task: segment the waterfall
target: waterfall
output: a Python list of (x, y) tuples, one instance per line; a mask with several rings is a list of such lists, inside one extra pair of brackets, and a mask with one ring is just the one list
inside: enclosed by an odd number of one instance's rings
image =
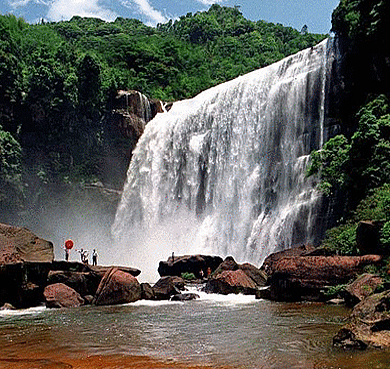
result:
[(157, 269), (158, 261), (166, 259), (173, 250), (176, 254), (203, 253), (225, 256), (231, 255), (238, 261), (249, 261), (259, 266), (266, 256), (273, 252), (304, 242), (313, 242), (315, 238), (316, 207), (320, 199), (313, 182), (305, 177), (310, 152), (322, 146), (327, 71), (330, 61), (328, 44), (327, 39), (317, 46), (307, 49), (273, 64), (207, 90), (191, 99), (174, 103), (169, 112), (158, 114), (147, 126), (134, 151), (122, 197), (112, 230), (123, 260), (139, 267), (143, 271)]

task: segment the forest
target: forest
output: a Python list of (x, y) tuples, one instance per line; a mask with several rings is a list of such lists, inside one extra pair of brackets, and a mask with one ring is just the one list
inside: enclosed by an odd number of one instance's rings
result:
[(102, 173), (101, 159), (111, 151), (122, 138), (113, 135), (109, 128), (108, 118), (117, 90), (138, 90), (149, 98), (171, 101), (192, 97), (203, 90), (279, 60), (302, 49), (312, 46), (324, 39), (325, 35), (310, 34), (305, 27), (301, 31), (262, 21), (255, 22), (245, 19), (238, 9), (213, 5), (208, 11), (185, 15), (176, 20), (150, 28), (137, 20), (119, 18), (110, 23), (99, 19), (74, 17), (68, 22), (30, 24), (11, 15), (0, 16), (0, 208), (5, 222), (8, 214), (13, 215), (26, 210), (26, 203), (47, 195), (52, 187), (65, 189), (99, 181), (110, 187), (121, 189), (126, 172), (117, 178)]

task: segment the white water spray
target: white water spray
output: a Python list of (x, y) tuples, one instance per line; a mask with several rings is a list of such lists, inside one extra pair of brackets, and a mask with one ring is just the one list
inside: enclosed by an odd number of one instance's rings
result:
[(157, 115), (147, 126), (133, 154), (122, 198), (113, 227), (113, 232), (123, 261), (140, 268), (150, 278), (155, 277), (159, 260), (166, 260), (173, 250), (177, 254), (205, 253), (223, 256), (231, 255), (238, 261), (248, 261), (258, 265), (272, 252), (289, 247), (296, 243), (311, 242), (314, 237), (315, 208), (319, 198), (312, 182), (304, 177), (310, 151), (321, 147), (323, 132), (327, 51), (327, 40), (315, 47), (307, 49), (281, 61), (205, 91), (192, 99), (175, 103), (169, 112)]

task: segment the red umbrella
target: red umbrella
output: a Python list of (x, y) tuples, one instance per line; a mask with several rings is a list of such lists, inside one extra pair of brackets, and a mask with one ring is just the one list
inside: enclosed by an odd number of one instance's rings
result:
[(74, 242), (73, 241), (69, 239), (70, 240), (65, 241), (65, 245), (66, 249), (72, 249), (74, 245)]

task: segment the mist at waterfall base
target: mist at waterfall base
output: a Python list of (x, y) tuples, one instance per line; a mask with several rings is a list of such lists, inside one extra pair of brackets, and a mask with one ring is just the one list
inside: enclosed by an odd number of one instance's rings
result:
[(158, 262), (172, 255), (202, 253), (233, 257), (239, 262), (250, 262), (258, 266), (270, 253), (302, 243), (315, 243), (318, 236), (316, 229), (321, 195), (315, 190), (315, 181), (305, 177), (310, 152), (321, 147), (324, 140), (324, 124), (327, 80), (332, 58), (331, 40), (325, 40), (317, 46), (304, 50), (281, 61), (205, 91), (192, 99), (175, 103), (169, 112), (158, 114), (147, 126), (134, 151), (122, 197), (112, 229), (116, 244), (115, 253), (120, 260), (140, 268), (142, 272), (140, 278), (152, 281), (156, 279)]

